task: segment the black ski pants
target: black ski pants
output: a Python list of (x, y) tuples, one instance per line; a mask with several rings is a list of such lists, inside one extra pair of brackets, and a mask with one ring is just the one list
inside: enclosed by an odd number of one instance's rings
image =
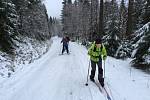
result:
[(98, 78), (99, 82), (102, 82), (102, 84), (104, 80), (103, 77), (103, 72), (102, 65), (102, 61), (101, 58), (99, 62), (95, 62), (91, 60), (91, 68), (92, 66), (90, 78), (93, 79), (94, 79), (96, 70), (96, 64), (98, 67)]
[(62, 54), (63, 54), (66, 49), (67, 53), (69, 53), (68, 46), (69, 45), (63, 45)]

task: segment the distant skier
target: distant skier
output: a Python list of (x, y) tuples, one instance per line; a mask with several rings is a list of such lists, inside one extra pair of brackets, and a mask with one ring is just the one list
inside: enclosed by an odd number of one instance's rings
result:
[(92, 44), (88, 51), (88, 55), (90, 55), (91, 65), (92, 69), (91, 70), (90, 80), (94, 82), (95, 82), (94, 77), (95, 77), (96, 65), (98, 66), (98, 79), (102, 87), (104, 86), (103, 70), (102, 65), (102, 59), (105, 60), (106, 60), (107, 54), (105, 47), (102, 43), (102, 40), (99, 38), (95, 40)]
[(68, 47), (70, 39), (69, 37), (64, 37), (61, 42), (62, 44), (63, 42), (62, 54), (63, 54), (66, 49), (67, 53), (68, 54), (69, 54), (69, 50)]

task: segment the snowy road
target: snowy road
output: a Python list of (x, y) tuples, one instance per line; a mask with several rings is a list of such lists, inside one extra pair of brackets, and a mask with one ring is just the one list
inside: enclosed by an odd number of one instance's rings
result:
[[(87, 54), (87, 49), (82, 46), (75, 43), (70, 43), (70, 48), (71, 54), (69, 55), (65, 54), (63, 55), (59, 55), (61, 50), (60, 48), (61, 46), (60, 41), (61, 40), (57, 38), (53, 38), (53, 43), (49, 51), (40, 59), (36, 61), (28, 66), (23, 66), (27, 68), (25, 68), (20, 71), (18, 71), (13, 77), (12, 76), (8, 82), (8, 80), (0, 84), (0, 100), (106, 100), (103, 94), (100, 93), (98, 88), (91, 82), (90, 82), (88, 87), (85, 86), (87, 72), (89, 61)], [(148, 86), (150, 85), (146, 80), (150, 78), (144, 77), (147, 75), (140, 72), (138, 70), (133, 71), (131, 76), (130, 70), (131, 71), (128, 63), (124, 61), (120, 61), (109, 57), (105, 65), (110, 67), (106, 67), (106, 82), (111, 90), (114, 100), (150, 100), (150, 90)], [(138, 79), (142, 79), (143, 80), (138, 80)], [(123, 67), (126, 66), (128, 67)]]
[[(86, 78), (87, 68), (83, 68), (89, 63), (84, 62), (87, 57), (87, 54), (82, 56), (86, 56), (83, 60), (81, 56), (80, 58), (79, 55), (80, 51), (75, 47), (78, 46), (73, 43), (70, 44), (71, 55), (63, 54), (65, 55), (59, 55), (60, 51), (61, 43), (60, 45), (60, 40), (54, 38), (53, 43), (48, 53), (44, 55), (41, 59), (30, 65), (30, 67), (35, 69), (30, 69), (32, 70), (27, 73), (23, 73), (25, 74), (20, 73), (18, 73), (24, 77), (18, 77), (18, 76), (9, 83), (10, 85), (14, 84), (11, 88), (12, 91), (9, 91), (10, 94), (6, 94), (0, 97), (4, 98), (0, 100), (97, 100), (95, 99), (100, 98), (103, 100), (102, 98), (104, 98), (99, 92), (98, 88), (95, 87), (94, 84), (88, 87), (85, 86)], [(89, 88), (92, 87), (94, 88)]]

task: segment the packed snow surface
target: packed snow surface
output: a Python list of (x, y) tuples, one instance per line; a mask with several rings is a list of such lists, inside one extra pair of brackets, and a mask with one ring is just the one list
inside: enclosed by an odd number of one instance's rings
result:
[[(39, 59), (32, 63), (28, 65), (22, 65), (22, 69), (19, 70), (13, 75), (9, 78), (3, 79), (0, 83), (0, 100), (107, 100), (105, 96), (101, 93), (94, 83), (89, 81), (89, 85), (85, 86), (86, 81), (87, 77), (87, 73), (89, 64), (89, 58), (87, 54), (87, 50), (85, 47), (78, 44), (74, 42), (70, 42), (69, 47), (70, 53), (69, 55), (65, 54), (60, 56), (62, 45), (60, 42), (62, 40), (54, 36), (53, 43), (50, 48), (48, 52)], [(129, 63), (130, 59), (124, 61), (115, 59), (110, 57), (108, 57), (106, 61), (105, 68), (105, 83), (108, 93), (112, 96), (112, 100), (150, 100), (150, 76), (147, 74), (137, 69), (132, 68)], [(97, 82), (97, 72), (95, 79)]]

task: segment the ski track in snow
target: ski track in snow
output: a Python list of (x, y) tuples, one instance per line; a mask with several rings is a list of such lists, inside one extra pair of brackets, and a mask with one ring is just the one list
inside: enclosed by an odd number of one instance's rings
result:
[[(49, 51), (41, 58), (33, 63), (29, 65), (24, 65), (22, 70), (19, 71), (13, 76), (7, 80), (3, 81), (3, 83), (0, 83), (0, 100), (108, 100), (104, 96), (99, 90), (95, 84), (89, 81), (89, 85), (85, 86), (86, 81), (87, 77), (87, 72), (89, 64), (89, 59), (86, 48), (82, 46), (75, 43), (71, 42), (69, 46), (71, 53), (70, 55), (65, 54), (63, 55), (59, 55), (61, 51), (62, 46), (60, 43), (61, 39), (53, 38), (53, 43)], [(108, 57), (106, 64), (106, 81), (108, 93), (109, 93), (113, 96), (113, 100), (150, 100), (150, 91), (149, 87), (150, 83), (148, 81), (149, 75), (143, 73), (138, 70), (131, 68), (127, 61), (122, 61), (114, 59), (115, 58)], [(95, 78), (97, 81), (97, 72)]]

